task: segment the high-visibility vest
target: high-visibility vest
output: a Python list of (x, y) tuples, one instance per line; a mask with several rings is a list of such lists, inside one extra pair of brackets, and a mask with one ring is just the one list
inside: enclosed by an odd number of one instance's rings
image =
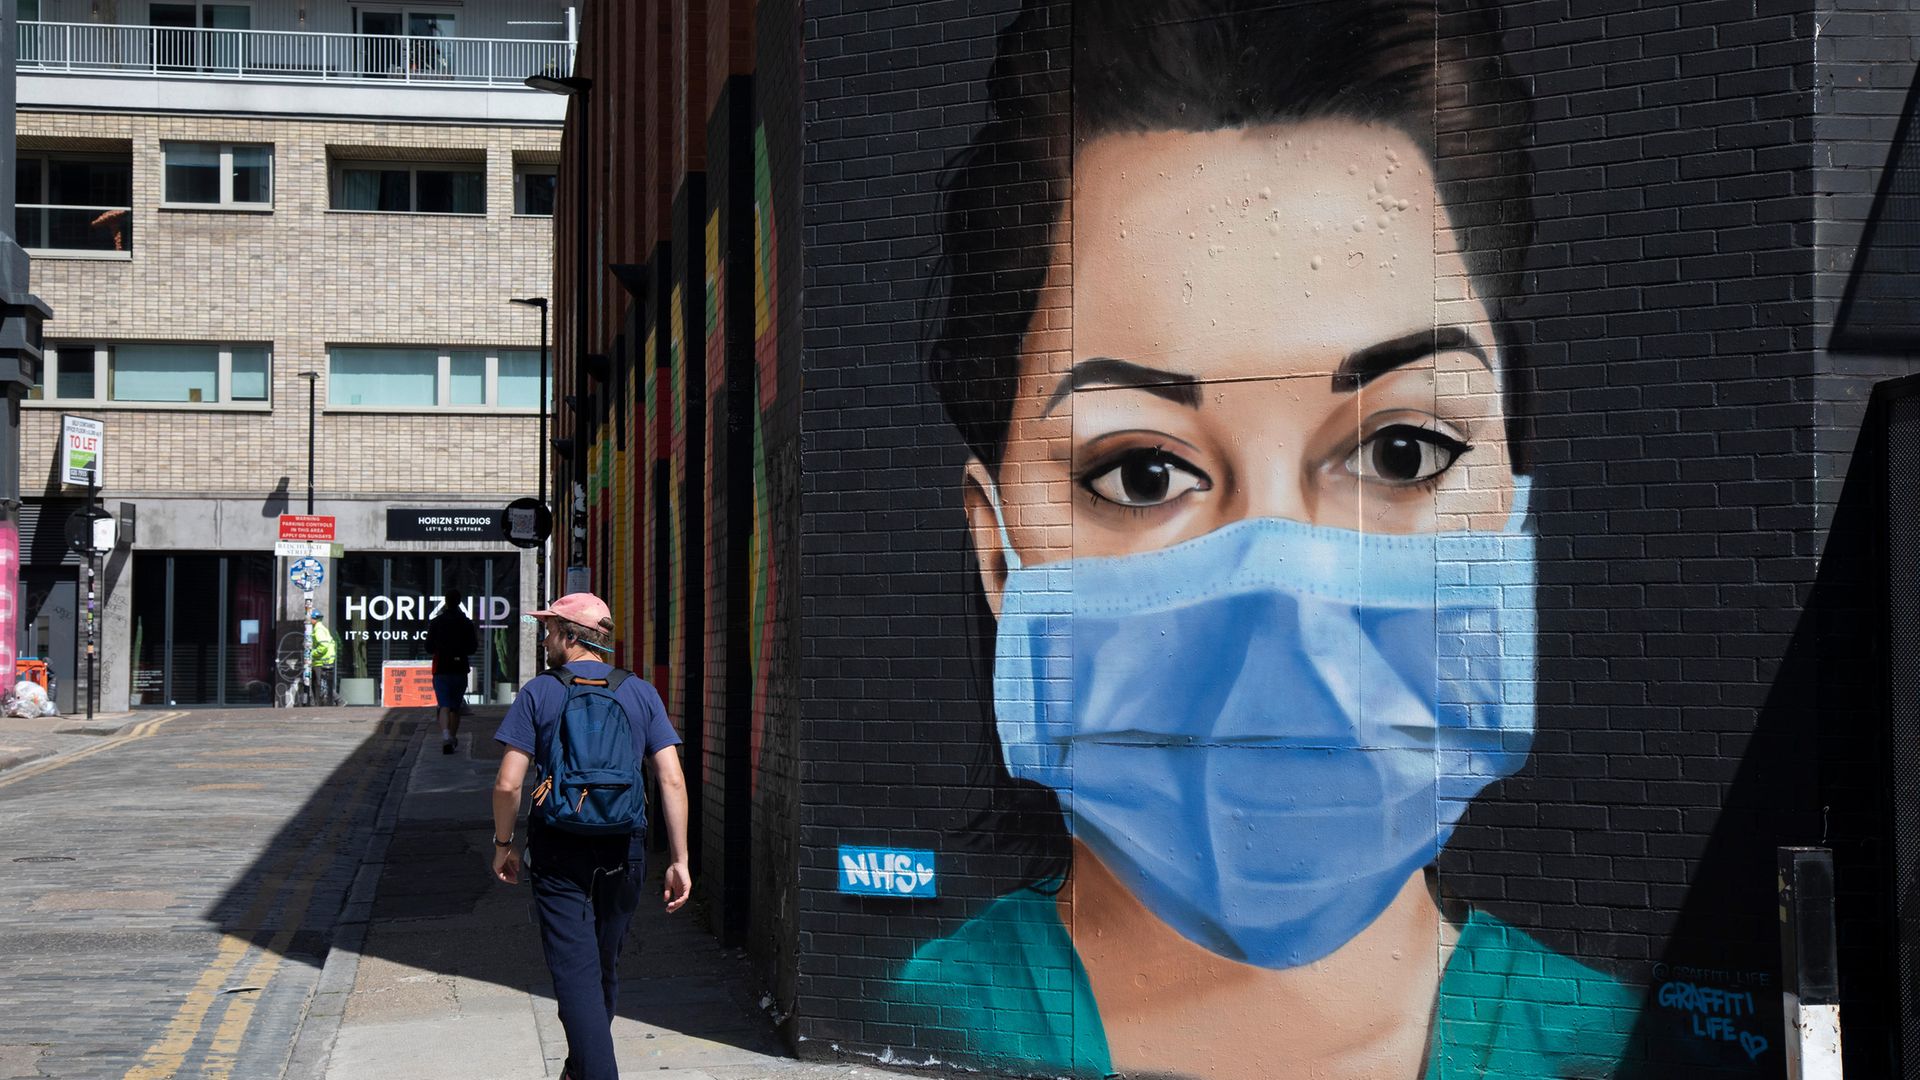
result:
[(324, 623), (316, 621), (312, 626), (312, 663), (316, 666), (330, 666), (335, 662), (336, 644), (335, 639)]

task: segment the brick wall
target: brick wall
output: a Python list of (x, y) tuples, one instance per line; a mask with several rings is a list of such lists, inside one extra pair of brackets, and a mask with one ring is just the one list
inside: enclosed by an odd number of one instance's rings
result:
[[(1773, 858), (1779, 844), (1829, 844), (1840, 861), (1851, 1068), (1887, 1072), (1886, 863), (1874, 656), (1873, 528), (1842, 494), (1872, 383), (1910, 372), (1907, 359), (1832, 354), (1822, 348), (1917, 55), (1907, 4), (1535, 2), (1494, 4), (1499, 47), (1529, 101), (1530, 212), (1539, 222), (1510, 315), (1530, 380), (1532, 506), (1539, 551), (1537, 727), (1525, 765), (1475, 798), (1438, 861), (1434, 884), (1450, 920), (1484, 912), (1542, 944), (1559, 1021), (1617, 1028), (1608, 1063), (1647, 1075), (1779, 1076), (1783, 1070)], [(1070, 1024), (1089, 1018), (1063, 963), (1037, 998), (1018, 998), (1012, 959), (994, 985), (896, 988), (904, 966), (1009, 894), (1056, 842), (1031, 813), (984, 837), (979, 814), (1008, 796), (978, 782), (999, 764), (979, 734), (991, 699), (991, 621), (984, 649), (961, 481), (966, 451), (925, 380), (924, 301), (940, 247), (939, 188), (948, 165), (983, 122), (997, 35), (1021, 5), (842, 2), (808, 8), (805, 79), (802, 622), (803, 791), (798, 1036), (816, 1048), (1046, 1073), (1068, 1071), (1032, 1023), (1051, 1009)], [(935, 851), (940, 898), (913, 901), (849, 895), (837, 861), (843, 844)], [(1439, 993), (1439, 1051), (1450, 1061), (1521, 994), (1510, 984), (1449, 977)], [(1471, 121), (1493, 85), (1472, 77), (1451, 84), (1433, 118), (1443, 176), (1490, 152), (1489, 130)], [(1039, 184), (1058, 163), (1027, 148), (1002, 154), (1004, 184), (1030, 193), (983, 210), (1015, 223), (1058, 195)], [(1072, 349), (1071, 284), (1034, 301), (1044, 349)], [(1038, 47), (1030, 87), (1079, 77), (1064, 30)], [(1071, 542), (1071, 520), (1055, 516), (1024, 551), (1036, 558)], [(1436, 41), (1466, 40), (1466, 4), (1444, 0)], [(1496, 1053), (1480, 1075), (1543, 1075)], [(1692, 989), (1753, 996), (1716, 1014)], [(1467, 294), (1443, 276), (1434, 295), (1437, 314)], [(1219, 1038), (1235, 1043), (1232, 1006), (1221, 1004)], [(1511, 223), (1510, 206), (1464, 237)], [(1108, 1025), (1157, 1021), (1115, 1010)]]
[[(793, 1005), (794, 893), (790, 871), (798, 823), (791, 592), (796, 566), (798, 399), (798, 234), (782, 222), (798, 220), (798, 7), (731, 0), (645, 6), (588, 4), (578, 69), (593, 79), (585, 294), (591, 301), (578, 353), (608, 356), (608, 379), (585, 378), (564, 358), (561, 391), (589, 404), (584, 416), (562, 415), (561, 428), (595, 462), (620, 438), (617, 423), (597, 423), (600, 399), (627, 381), (635, 387), (624, 466), (587, 484), (581, 537), (567, 542), (565, 558), (588, 566), (623, 598), (622, 659), (660, 686), (682, 737), (689, 784), (691, 854), (712, 929), (728, 943), (745, 943), (783, 1014)], [(557, 311), (568, 312), (582, 292), (572, 272), (575, 158), (562, 154)], [(563, 358), (577, 351), (569, 314), (565, 318)], [(565, 136), (570, 149), (580, 130), (577, 109)]]
[[(34, 287), (55, 309), (45, 329), (48, 340), (270, 342), (273, 348), (272, 412), (174, 412), (115, 407), (89, 410), (107, 418), (113, 441), (112, 490), (115, 495), (264, 493), (304, 468), (306, 387), (297, 372), (324, 369), (329, 344), (538, 347), (538, 316), (507, 298), (546, 293), (552, 265), (552, 222), (512, 214), (515, 154), (551, 159), (558, 137), (551, 129), (345, 123), (175, 116), (20, 114), (18, 129), (29, 148), (80, 138), (122, 140), (133, 146), (134, 245), (130, 261), (36, 258)], [(320, 497), (468, 492), (519, 493), (535, 486), (537, 417), (327, 413), (322, 380), (316, 473)], [(397, 157), (449, 150), (486, 156), (488, 210), (485, 216), (367, 214), (329, 211), (327, 147), (393, 146)], [(163, 140), (267, 142), (275, 146), (274, 209), (271, 214), (160, 209)], [(22, 487), (41, 490), (58, 432), (59, 407), (27, 407), (22, 416)]]

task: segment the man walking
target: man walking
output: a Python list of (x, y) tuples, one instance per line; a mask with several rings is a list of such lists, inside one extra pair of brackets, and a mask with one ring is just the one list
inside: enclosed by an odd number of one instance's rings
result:
[(494, 738), (505, 747), (493, 790), (494, 874), (502, 883), (517, 884), (524, 868), (514, 832), (527, 768), (535, 765), (538, 782), (527, 827), (527, 859), (544, 950), (570, 1051), (562, 1080), (617, 1080), (611, 1025), (617, 1006), (618, 959), (645, 875), (645, 807), (640, 784), (640, 762), (652, 761), (668, 835), (671, 863), (665, 870), (663, 897), (668, 913), (681, 909), (691, 892), (687, 838), (687, 799), (676, 734), (653, 686), (610, 664), (612, 622), (607, 604), (589, 593), (573, 593), (532, 614), (542, 624), (544, 656), (550, 668), (521, 689)]
[(441, 610), (429, 623), (426, 642), (432, 658), (432, 678), (441, 729), (443, 754), (453, 754), (461, 715), (465, 709), (465, 694), (471, 666), (469, 658), (478, 647), (475, 625), (462, 609), (467, 597), (456, 587), (446, 592)]

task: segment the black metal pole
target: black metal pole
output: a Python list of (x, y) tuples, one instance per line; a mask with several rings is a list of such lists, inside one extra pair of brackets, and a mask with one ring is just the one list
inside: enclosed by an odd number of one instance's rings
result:
[[(543, 510), (551, 515), (551, 508), (548, 503), (549, 437), (548, 332), (549, 300), (543, 296), (539, 301), (540, 329), (539, 412), (539, 482), (538, 500)], [(542, 538), (536, 553), (537, 573), (537, 587), (536, 602), (544, 606), (547, 601), (547, 547), (550, 539)]]
[(90, 469), (88, 491), (87, 582), (86, 647), (87, 661), (86, 715), (89, 722), (94, 718), (97, 680), (96, 616), (96, 573), (97, 552), (91, 532), (99, 519), (95, 514), (98, 504), (97, 472)]
[(307, 466), (306, 515), (314, 515), (315, 442), (316, 424), (316, 396), (317, 378), (308, 376), (309, 390), (309, 428)]
[[(573, 338), (571, 388), (581, 401), (585, 400), (584, 382), (587, 326), (589, 317), (588, 293), (590, 220), (588, 206), (590, 199), (590, 89), (583, 89), (574, 96), (579, 105), (579, 137), (576, 149), (576, 194), (574, 212), (576, 226), (575, 329)], [(581, 415), (576, 411), (571, 428), (575, 445), (571, 472), (576, 483), (584, 483), (587, 456), (585, 434), (581, 427)], [(572, 551), (572, 494), (570, 488), (564, 495), (556, 491), (569, 510), (565, 517), (568, 542), (567, 558), (570, 565), (582, 564), (584, 553)], [(556, 532), (561, 516), (556, 514)]]

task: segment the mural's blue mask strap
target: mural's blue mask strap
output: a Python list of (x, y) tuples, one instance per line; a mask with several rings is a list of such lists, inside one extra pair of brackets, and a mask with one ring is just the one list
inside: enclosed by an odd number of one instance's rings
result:
[(1535, 724), (1535, 541), (1526, 530), (1529, 484), (1515, 476), (1512, 508), (1503, 531), (1375, 534), (1271, 518), (1243, 520), (1169, 548), (1122, 557), (1067, 559), (1027, 567), (1012, 547), (996, 493), (990, 495), (1009, 572), (1002, 596), (994, 674), (996, 724), (1009, 772), (1057, 791), (1071, 831), (1164, 922), (1220, 956), (1275, 969), (1303, 965), (1327, 956), (1369, 925), (1449, 839), (1469, 800), (1525, 762)]

